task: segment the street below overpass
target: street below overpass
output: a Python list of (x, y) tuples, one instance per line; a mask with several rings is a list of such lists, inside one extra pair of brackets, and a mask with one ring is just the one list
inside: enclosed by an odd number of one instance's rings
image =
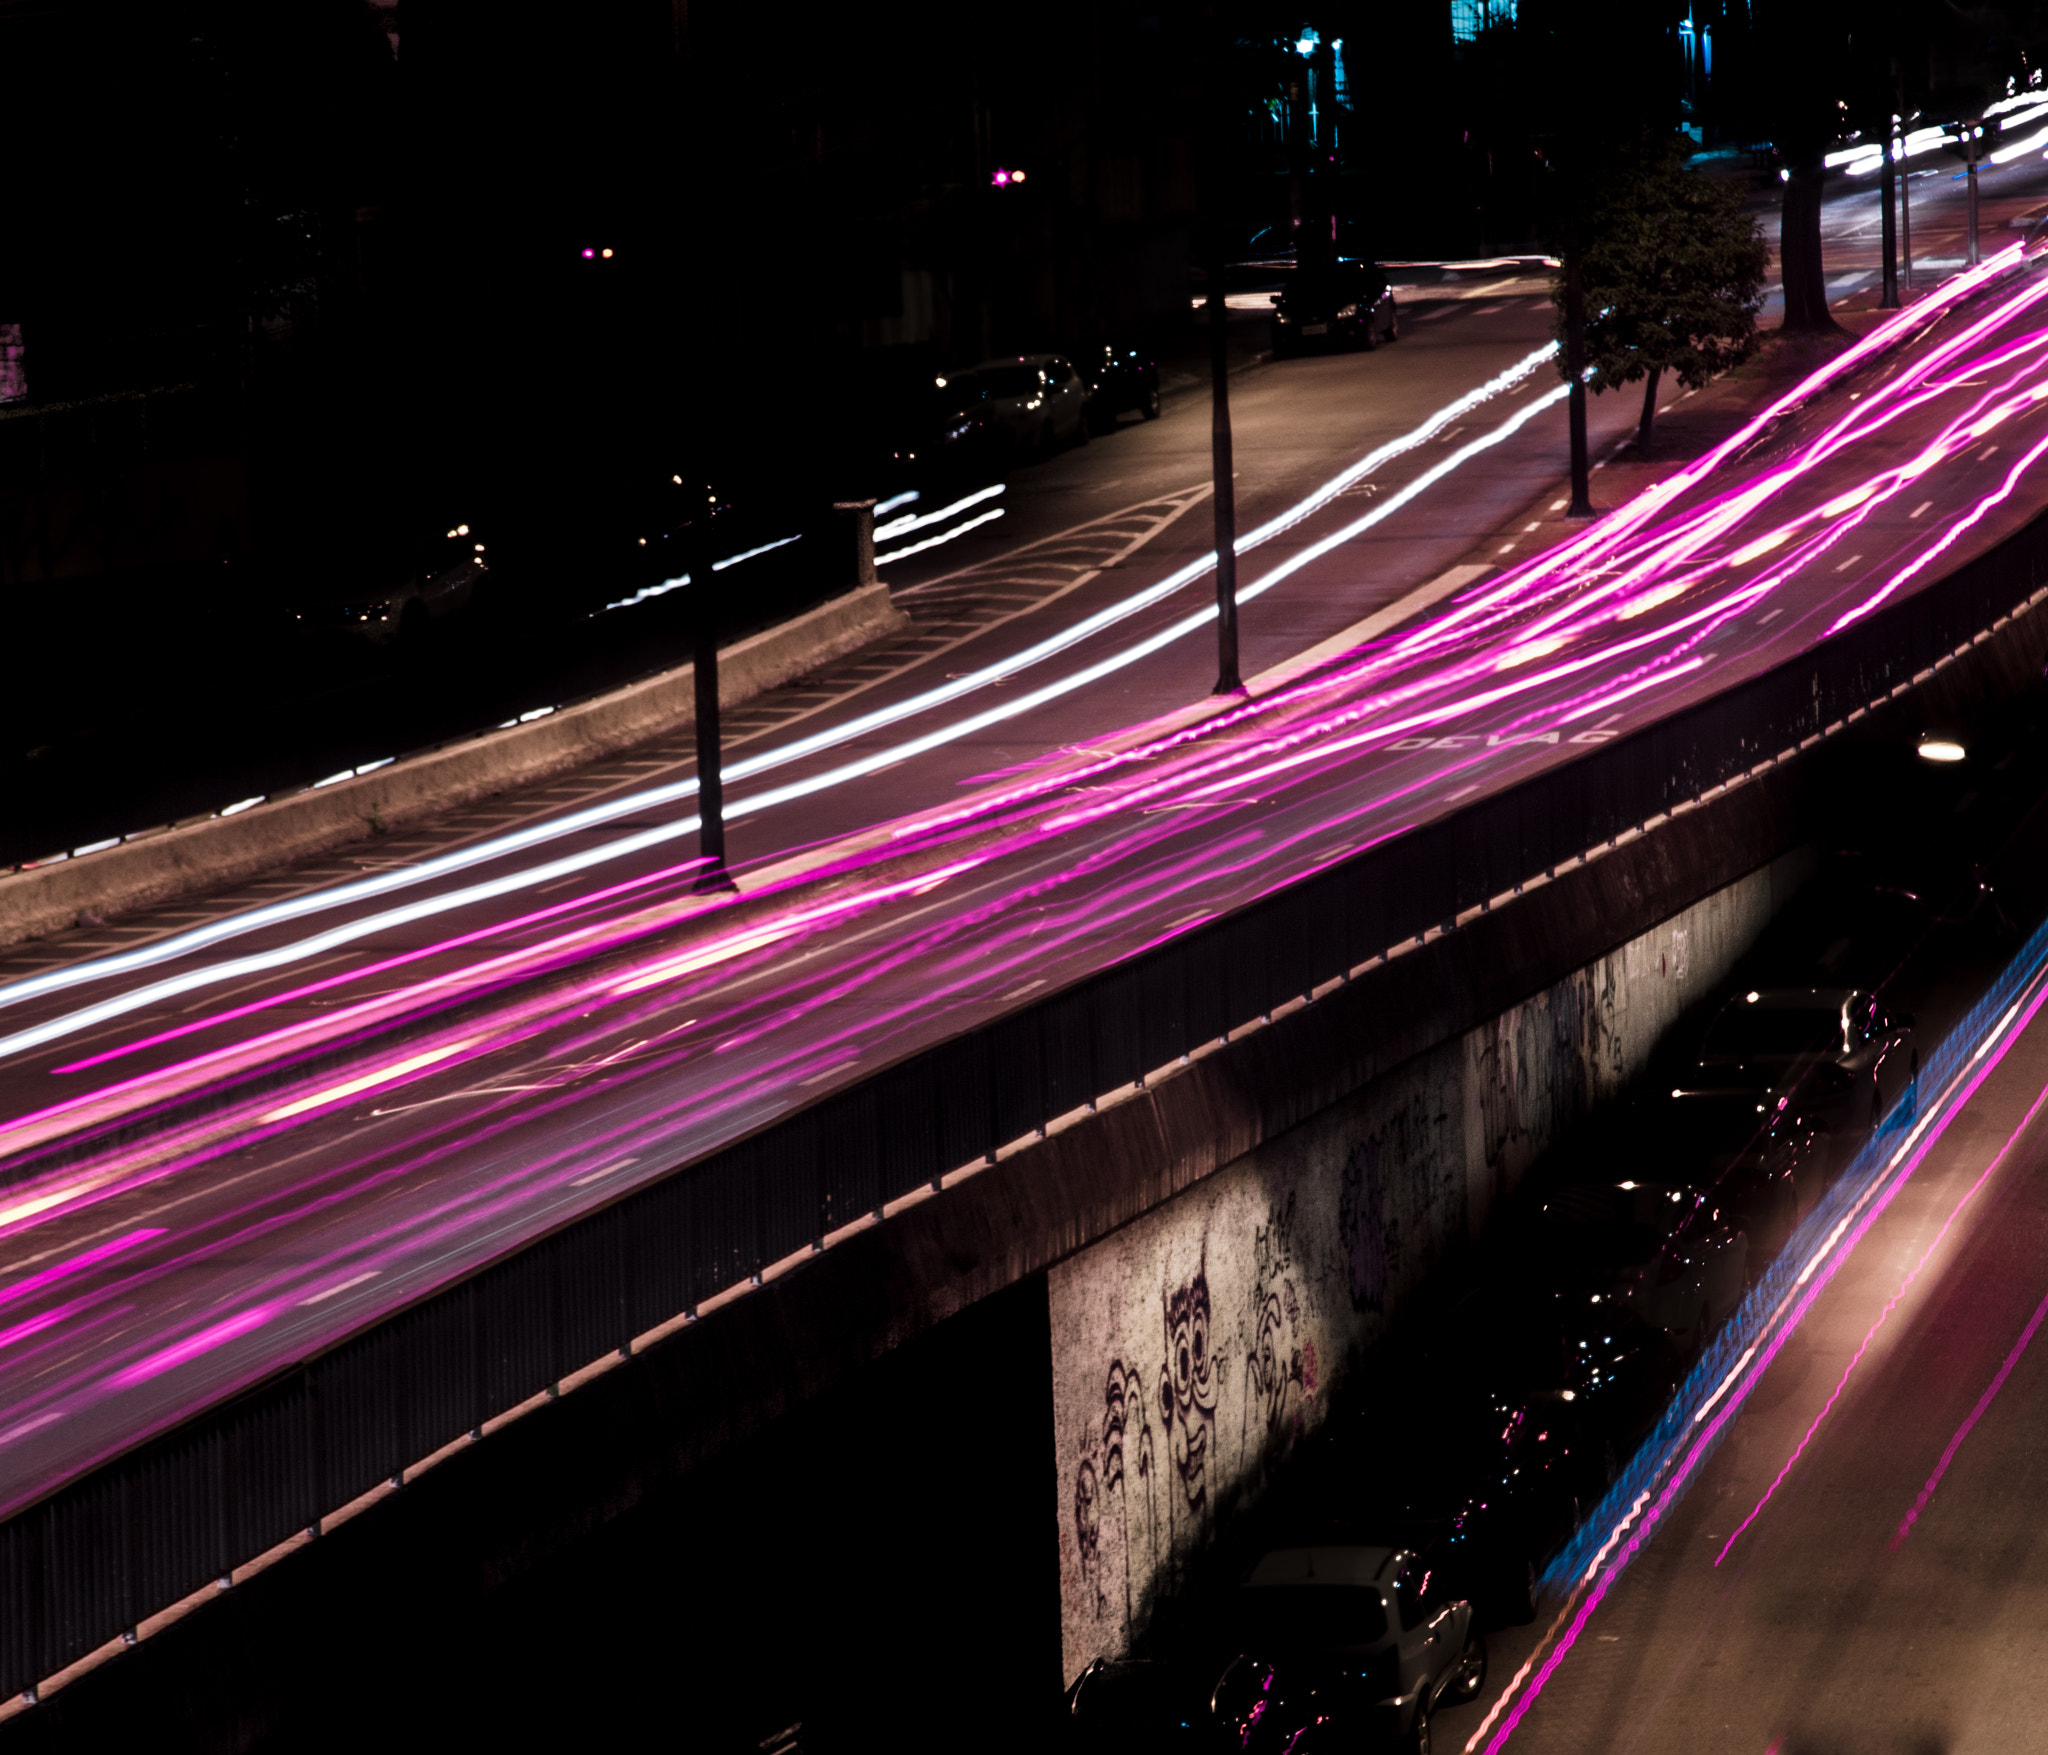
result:
[[(1957, 1752), (2033, 1747), (2048, 1699), (2037, 1643), (2045, 1619), (2042, 1426), (2048, 1419), (2048, 1350), (2036, 1345), (2048, 1297), (2048, 1032), (2037, 1026), (2017, 1044), (1808, 1314), (1687, 1496), (1602, 1602), (1506, 1747), (1536, 1755), (1561, 1751)], [(1520, 1663), (1521, 1642), (1499, 1641), (1502, 1680)]]
[[(2048, 448), (2048, 279), (2010, 262), (1921, 306), (1830, 368), (1834, 376), (1653, 493), (1519, 567), (1408, 593), (1245, 701), (1203, 705), (984, 780), (959, 798), (828, 846), (736, 899), (694, 895), (674, 820), (640, 803), (647, 869), (548, 848), (493, 894), (483, 923), (441, 906), (460, 891), (395, 887), (355, 916), (312, 915), (218, 938), (196, 956), (145, 944), (127, 966), (68, 964), (6, 994), (7, 1296), (0, 1447), (10, 1508), (536, 1235), (906, 1054), (1238, 906), (1794, 655), (2019, 528), (2039, 507), (2034, 461)], [(1245, 570), (1342, 588), (1360, 562), (1339, 510)]]
[[(2048, 1397), (2048, 1025), (2041, 1015), (2048, 830), (2037, 695), (1969, 780), (1925, 788), (1877, 782), (1844, 815), (1842, 831), (1875, 859), (1842, 861), (1747, 960), (1736, 982), (1887, 981), (1887, 1004), (1914, 1006), (1930, 1058), (1917, 1109), (1873, 1143), (1870, 1178), (1787, 1245), (1779, 1280), (1737, 1317), (1674, 1401), (1673, 1437), (1648, 1445), (1612, 1499), (1590, 1516), (1533, 1623), (1491, 1633), (1489, 1682), (1478, 1701), (1439, 1714), (1436, 1746), (1475, 1752), (1757, 1751), (1759, 1755), (2001, 1750), (2034, 1747), (2041, 1713), (2043, 1427)], [(1905, 936), (1869, 933), (1872, 877), (1921, 867), (1934, 840), (1994, 881), (2006, 919), (1934, 901)]]

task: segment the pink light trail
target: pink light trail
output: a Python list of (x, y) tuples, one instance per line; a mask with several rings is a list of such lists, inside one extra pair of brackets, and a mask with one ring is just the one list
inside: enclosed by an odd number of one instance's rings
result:
[(2048, 1314), (2048, 1296), (2044, 1296), (1991, 1382), (1943, 1451), (1932, 1474), (1901, 1521), (1889, 1544), (1894, 1552), (1902, 1545), (1925, 1509), (1964, 1442), (1995, 1400)]
[[(1713, 1563), (1718, 1568), (1742, 1535), (1752, 1526), (1799, 1461), (1834, 1408), (1880, 1331), (1971, 1202), (2004, 1164), (2016, 1143), (2048, 1101), (2048, 1087), (2044, 1087), (2002, 1146), (1954, 1206), (1935, 1235), (1873, 1321), (1823, 1405), (1759, 1500), (1727, 1539)], [(1882, 1202), (1876, 1204), (1857, 1231), (1859, 1238), (1907, 1179), (1902, 1176)], [(1959, 1112), (1990, 1071), (1988, 1064), (1975, 1078), (1955, 1112)], [(1931, 1133), (1913, 1159), (1916, 1168), (1938, 1136)], [(2048, 994), (2046, 987), (2029, 1008), (2026, 1017), (2029, 1022)], [(2026, 1027), (2024, 1022), (2006, 1038), (2011, 1041)]]

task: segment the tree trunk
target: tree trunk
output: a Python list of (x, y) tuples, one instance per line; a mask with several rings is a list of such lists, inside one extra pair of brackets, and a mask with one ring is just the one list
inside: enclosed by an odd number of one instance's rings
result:
[(1835, 332), (1840, 328), (1829, 310), (1821, 246), (1821, 205), (1823, 170), (1817, 154), (1792, 166), (1790, 175), (1783, 187), (1780, 258), (1785, 299), (1784, 331), (1813, 333)]
[(1582, 264), (1577, 217), (1568, 224), (1564, 254), (1565, 306), (1565, 347), (1568, 389), (1568, 428), (1571, 470), (1571, 504), (1567, 516), (1576, 519), (1596, 516), (1590, 502), (1584, 373), (1585, 332)]
[(1637, 439), (1637, 451), (1639, 456), (1646, 456), (1650, 450), (1662, 367), (1652, 367), (1648, 373)]

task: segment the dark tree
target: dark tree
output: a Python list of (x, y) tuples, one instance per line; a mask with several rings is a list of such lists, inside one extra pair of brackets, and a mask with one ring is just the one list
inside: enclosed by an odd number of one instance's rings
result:
[(1841, 13), (1821, 0), (1772, 0), (1756, 10), (1759, 117), (1768, 122), (1785, 175), (1781, 209), (1780, 251), (1785, 301), (1784, 329), (1796, 332), (1830, 332), (1839, 329), (1828, 308), (1821, 239), (1824, 153), (1844, 128), (1843, 75), (1851, 52)]
[[(1769, 253), (1756, 221), (1744, 212), (1738, 190), (1687, 167), (1691, 144), (1683, 135), (1645, 135), (1632, 151), (1612, 161), (1588, 202), (1582, 269), (1586, 315), (1585, 354), (1594, 393), (1647, 379), (1638, 444), (1649, 445), (1660, 379), (1667, 370), (1689, 389), (1699, 387), (1753, 352)], [(1556, 285), (1561, 342), (1564, 320), (1562, 278)]]

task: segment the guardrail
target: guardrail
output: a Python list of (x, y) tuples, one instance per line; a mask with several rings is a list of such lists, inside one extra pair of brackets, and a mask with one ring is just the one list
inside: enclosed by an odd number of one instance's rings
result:
[(1787, 759), (1927, 678), (2048, 596), (2048, 518), (1971, 564), (1804, 655), (1639, 732), (1588, 748), (1578, 757), (891, 1067), (629, 1195), (82, 1478), (0, 1524), (0, 1690), (22, 1691), (509, 1409), (863, 1215), (974, 1162), (1295, 998), (1512, 895), (1517, 886), (1771, 763)]

